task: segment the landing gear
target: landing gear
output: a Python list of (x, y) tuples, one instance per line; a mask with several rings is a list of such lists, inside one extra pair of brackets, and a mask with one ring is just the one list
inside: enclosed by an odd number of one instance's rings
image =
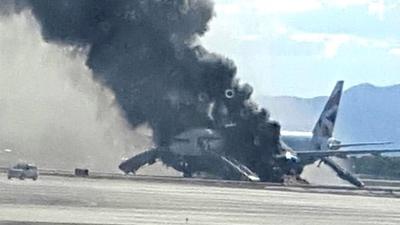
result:
[(183, 172), (183, 177), (188, 178), (192, 178), (192, 176), (193, 178), (192, 173), (188, 172)]
[(192, 172), (190, 166), (187, 162), (182, 161), (180, 164), (181, 164), (183, 175), (183, 177), (188, 178), (192, 178), (193, 176), (192, 177)]
[(310, 183), (306, 180), (302, 178), (298, 175), (285, 175), (282, 177), (282, 181), (283, 185), (288, 185), (286, 186), (295, 185), (309, 185)]

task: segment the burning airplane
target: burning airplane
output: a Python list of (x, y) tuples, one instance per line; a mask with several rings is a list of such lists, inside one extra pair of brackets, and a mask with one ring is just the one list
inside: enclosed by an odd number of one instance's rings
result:
[[(240, 83), (236, 77), (236, 67), (232, 61), (215, 53), (211, 53), (201, 46), (198, 40), (208, 29), (208, 23), (214, 14), (212, 2), (207, 0), (139, 1), (89, 0), (81, 1), (59, 0), (22, 0), (20, 1), (5, 1), (0, 4), (3, 9), (11, 9), (16, 13), (28, 9), (40, 25), (42, 35), (45, 41), (64, 47), (73, 48), (86, 53), (87, 57), (86, 64), (92, 71), (95, 79), (114, 93), (116, 102), (124, 112), (126, 119), (133, 128), (147, 122), (152, 128), (154, 142), (161, 159), (168, 165), (176, 167), (181, 163), (178, 157), (171, 157), (162, 150), (174, 145), (176, 137), (192, 130), (209, 130), (225, 140), (224, 149), (218, 154), (224, 158), (214, 159), (218, 162), (222, 161), (227, 165), (237, 165), (236, 160), (245, 165), (253, 165), (250, 169), (263, 180), (271, 179), (270, 167), (271, 157), (280, 151), (279, 126), (276, 122), (270, 121), (267, 110), (258, 108), (251, 98), (253, 89), (250, 85)], [(200, 169), (205, 166), (193, 162), (198, 160), (188, 160), (191, 167)], [(247, 171), (245, 166), (236, 171)]]
[(23, 0), (17, 1), (7, 0), (0, 3), (3, 12), (8, 9), (17, 13), (28, 9), (39, 23), (44, 41), (85, 52), (87, 56), (86, 65), (92, 70), (94, 78), (114, 93), (116, 102), (124, 112), (126, 119), (133, 128), (145, 123), (150, 125), (153, 131), (154, 148), (127, 161), (119, 166), (126, 172), (133, 172), (145, 164), (150, 164), (158, 159), (189, 176), (197, 172), (205, 172), (229, 179), (243, 179), (269, 181), (280, 181), (285, 173), (298, 175), (298, 165), (281, 142), (279, 123), (270, 120), (268, 110), (259, 108), (251, 99), (253, 90), (251, 85), (240, 83), (236, 77), (236, 67), (232, 61), (215, 53), (211, 53), (201, 46), (198, 40), (208, 29), (208, 23), (214, 14), (212, 1), (206, 0), (183, 0), (159, 1), (139, 0), (135, 1), (121, 0), (86, 0), (82, 1), (60, 0)]
[[(171, 144), (166, 147), (153, 149), (135, 156), (120, 164), (120, 169), (126, 173), (134, 172), (144, 165), (153, 163), (158, 159), (178, 170), (183, 172), (185, 176), (191, 177), (193, 173), (206, 172), (227, 179), (243, 179), (253, 181), (276, 181), (282, 181), (286, 178), (294, 178), (300, 182), (307, 182), (300, 177), (305, 165), (311, 164), (318, 160), (329, 166), (341, 178), (358, 187), (364, 186), (363, 182), (333, 160), (330, 156), (344, 157), (348, 155), (367, 154), (376, 154), (400, 151), (399, 149), (374, 149), (352, 150), (341, 150), (340, 148), (359, 146), (370, 146), (391, 144), (391, 142), (371, 142), (343, 144), (332, 137), (338, 111), (343, 88), (343, 81), (338, 81), (321, 114), (314, 128), (312, 133), (291, 132), (283, 131), (280, 140), (280, 151), (269, 155), (256, 148), (259, 144), (263, 148), (267, 147), (264, 142), (258, 142), (264, 139), (267, 133), (257, 132), (251, 137), (253, 145), (242, 146), (242, 154), (238, 154), (240, 150), (230, 151), (238, 146), (243, 139), (236, 142), (240, 136), (231, 137), (222, 135), (236, 130), (236, 123), (217, 128), (221, 133), (220, 135), (217, 130), (205, 129), (195, 129), (186, 131), (174, 137)], [(272, 123), (264, 122), (266, 127)], [(256, 124), (262, 124), (261, 120)], [(257, 152), (256, 156), (251, 154)]]

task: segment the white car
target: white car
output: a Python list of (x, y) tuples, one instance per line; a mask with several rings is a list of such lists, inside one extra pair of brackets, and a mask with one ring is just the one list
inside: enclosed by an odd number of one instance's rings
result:
[(18, 178), (22, 180), (26, 178), (29, 178), (35, 180), (38, 178), (38, 170), (36, 166), (29, 164), (24, 163), (20, 163), (10, 168), (9, 167), (7, 174), (8, 179), (14, 178)]

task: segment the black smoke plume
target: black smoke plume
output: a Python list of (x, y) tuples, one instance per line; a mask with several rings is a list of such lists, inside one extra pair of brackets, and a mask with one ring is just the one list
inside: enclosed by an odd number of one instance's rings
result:
[(276, 123), (270, 122), (268, 112), (263, 109), (259, 110), (256, 104), (251, 101), (252, 88), (248, 85), (241, 85), (235, 77), (237, 69), (231, 60), (209, 52), (199, 45), (198, 38), (208, 30), (208, 23), (214, 14), (213, 3), (208, 0), (82, 0), (28, 0), (23, 2), (40, 23), (44, 39), (49, 42), (88, 49), (87, 67), (91, 68), (97, 80), (113, 90), (116, 100), (123, 110), (127, 119), (133, 127), (146, 122), (153, 128), (155, 143), (160, 146), (168, 145), (171, 137), (187, 129), (195, 127), (207, 127), (222, 130), (228, 141), (226, 152), (243, 161), (261, 176), (271, 163), (272, 152), (278, 151), (279, 127)]

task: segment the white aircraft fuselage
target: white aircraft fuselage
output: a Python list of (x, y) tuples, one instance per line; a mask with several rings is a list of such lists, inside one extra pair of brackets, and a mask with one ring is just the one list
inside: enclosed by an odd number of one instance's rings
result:
[(312, 142), (312, 136), (313, 136), (311, 132), (291, 131), (281, 131), (281, 139), (287, 146), (296, 151), (305, 151), (309, 150), (314, 149), (314, 145)]

